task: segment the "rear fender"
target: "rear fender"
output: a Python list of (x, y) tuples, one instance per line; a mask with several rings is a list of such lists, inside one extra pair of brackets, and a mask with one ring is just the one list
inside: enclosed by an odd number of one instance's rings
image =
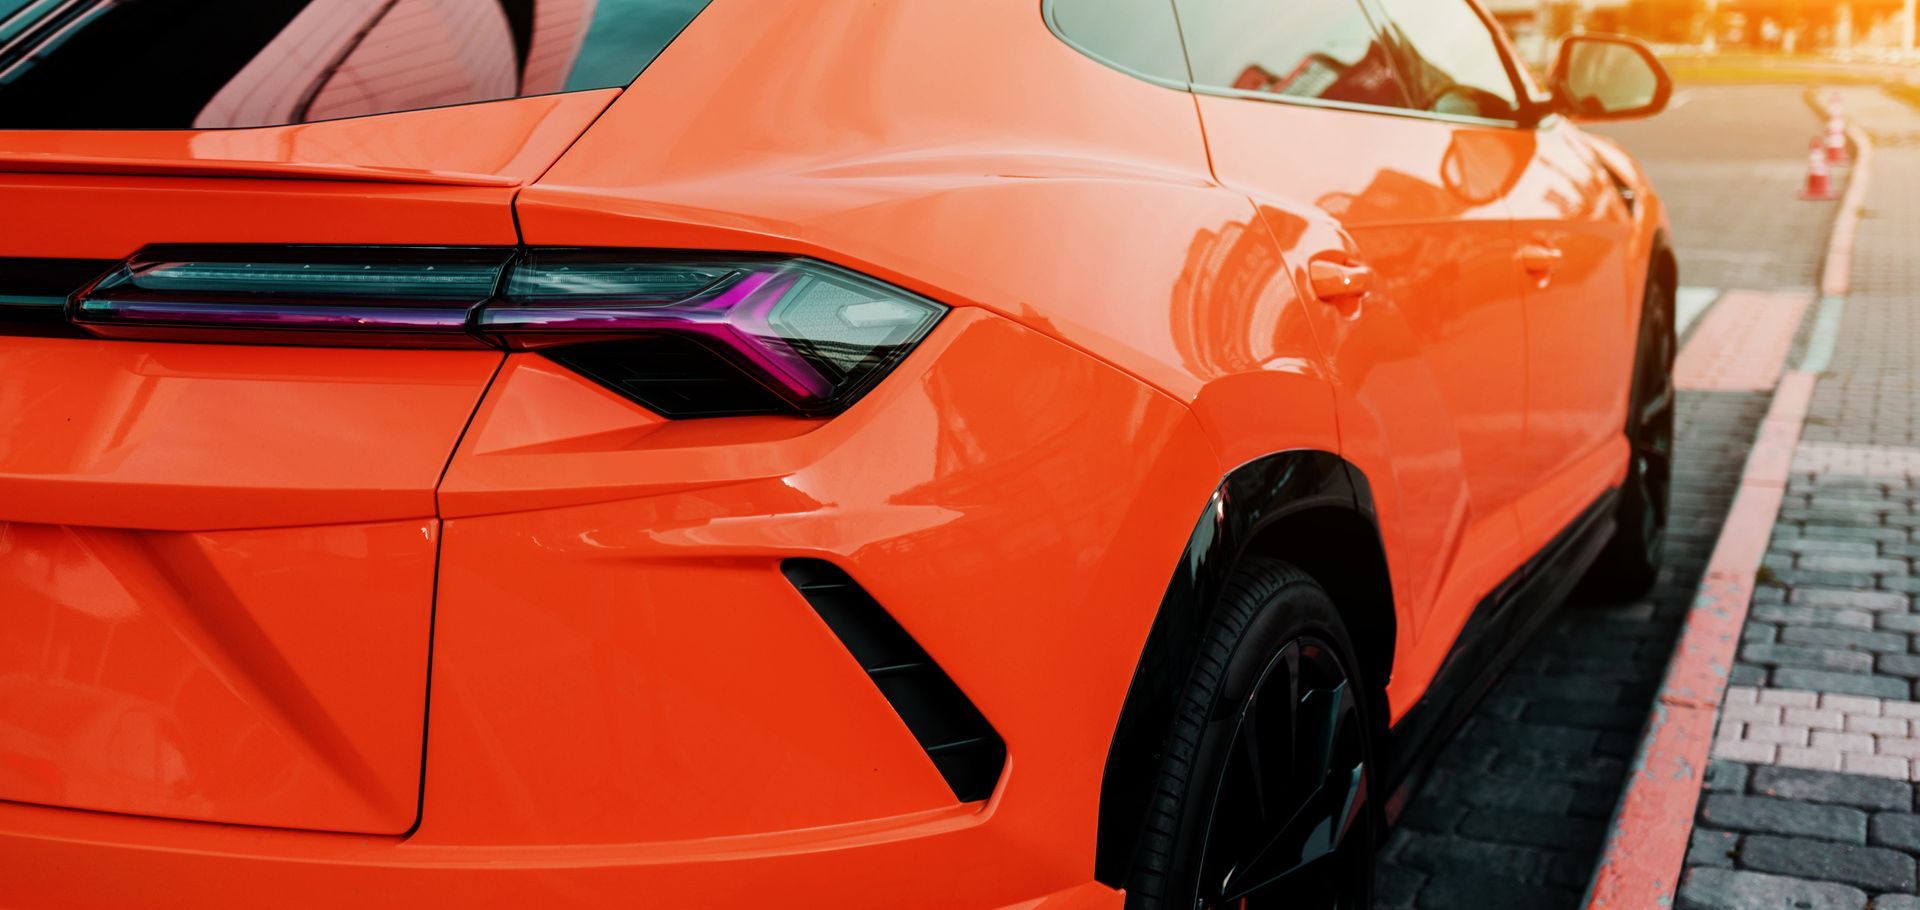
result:
[[(1273, 453), (1235, 468), (1222, 480), (1193, 531), (1164, 596), (1137, 665), (1109, 750), (1102, 782), (1095, 873), (1098, 880), (1117, 887), (1124, 883), (1178, 703), (1212, 612), (1227, 581), (1242, 556), (1252, 552), (1284, 559), (1306, 553), (1286, 546), (1284, 538), (1299, 537), (1275, 532), (1302, 517), (1338, 516), (1370, 538), (1371, 552), (1348, 552), (1343, 563), (1353, 571), (1341, 572), (1328, 564), (1302, 566), (1334, 594), (1376, 683), (1381, 682), (1392, 660), (1394, 614), (1367, 480), (1359, 471), (1338, 456), (1325, 451), (1299, 450)], [(1384, 692), (1372, 692), (1376, 718), (1384, 718)]]

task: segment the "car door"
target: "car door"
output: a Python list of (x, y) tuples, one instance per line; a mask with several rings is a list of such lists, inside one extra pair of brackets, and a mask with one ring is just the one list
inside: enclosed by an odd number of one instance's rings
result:
[[(1524, 288), (1526, 337), (1531, 359), (1524, 379), (1529, 391), (1523, 474), (1530, 481), (1516, 504), (1529, 549), (1541, 549), (1613, 482), (1626, 453), (1622, 427), (1634, 336), (1625, 259), (1630, 214), (1610, 178), (1576, 127), (1557, 115), (1541, 119), (1525, 116), (1486, 137), (1504, 147), (1495, 154), (1512, 172), (1503, 185), (1505, 204), (1513, 216), (1516, 268)], [(1487, 116), (1473, 105), (1493, 103), (1495, 114), (1536, 92), (1495, 25), (1468, 0), (1374, 0), (1387, 17), (1402, 64), (1417, 92), (1438, 108), (1457, 108), (1454, 113)], [(1510, 75), (1520, 92), (1495, 100), (1478, 93)]]
[(1613, 181), (1573, 124), (1556, 116), (1531, 131), (1529, 164), (1509, 195), (1526, 283), (1528, 341), (1539, 357), (1527, 380), (1532, 392), (1528, 421), (1528, 471), (1542, 480), (1519, 504), (1525, 534), (1543, 545), (1616, 481), (1628, 449), (1622, 430), (1635, 347), (1638, 277), (1629, 274), (1628, 249), (1630, 214)]
[[(1380, 506), (1397, 599), (1409, 606), (1416, 634), (1450, 642), (1474, 604), (1523, 560), (1513, 506), (1528, 481), (1520, 461), (1528, 359), (1521, 298), (1504, 195), (1507, 144), (1492, 135), (1501, 125), (1415, 112), (1374, 21), (1356, 0), (1177, 0), (1182, 30), (1217, 179), (1252, 196), (1290, 261), (1372, 282), (1367, 295), (1312, 304), (1315, 333), (1336, 378), (1343, 449), (1368, 475)], [(1446, 649), (1420, 648), (1431, 660), (1394, 684), (1420, 684)]]

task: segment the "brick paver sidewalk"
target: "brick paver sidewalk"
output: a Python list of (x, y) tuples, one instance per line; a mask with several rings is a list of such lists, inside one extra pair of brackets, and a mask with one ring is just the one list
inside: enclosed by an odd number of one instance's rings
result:
[(1920, 514), (1920, 197), (1920, 115), (1874, 89), (1856, 89), (1843, 95), (1851, 117), (1877, 137), (1873, 179), (1853, 261), (1852, 282), (1831, 364), (1819, 379), (1726, 696), (1677, 904), (1682, 908), (1830, 910), (1920, 910), (1916, 878), (1920, 831), (1915, 789), (1920, 773), (1920, 611), (1917, 607)]

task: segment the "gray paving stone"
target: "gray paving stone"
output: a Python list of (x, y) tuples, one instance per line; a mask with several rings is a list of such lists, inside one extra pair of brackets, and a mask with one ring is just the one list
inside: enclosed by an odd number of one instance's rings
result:
[(1920, 655), (1904, 654), (1881, 654), (1876, 657), (1874, 669), (1881, 673), (1901, 676), (1909, 678), (1920, 678)]
[(1875, 620), (1876, 626), (1883, 630), (1907, 634), (1913, 634), (1920, 633), (1920, 614), (1906, 613), (1889, 613), (1879, 614)]
[(1906, 681), (1896, 677), (1834, 672), (1783, 666), (1772, 673), (1772, 682), (1776, 687), (1809, 691), (1906, 700), (1910, 695), (1910, 687)]
[(1901, 812), (1876, 814), (1871, 820), (1869, 832), (1869, 842), (1878, 845), (1896, 848), (1915, 853), (1920, 853), (1920, 815)]
[(1916, 577), (1904, 575), (1886, 575), (1879, 578), (1878, 587), (1885, 590), (1894, 591), (1910, 594), (1920, 593), (1920, 577)]
[[(1872, 673), (1875, 668), (1874, 655), (1868, 652), (1798, 645), (1788, 645), (1764, 643), (1749, 643), (1742, 646), (1739, 651), (1741, 660), (1771, 666), (1789, 666), (1852, 673)], [(1778, 632), (1770, 625), (1767, 630), (1771, 639)], [(1756, 624), (1749, 623), (1748, 630), (1755, 628)]]
[(1761, 766), (1753, 769), (1749, 784), (1754, 794), (1789, 800), (1848, 806), (1869, 810), (1891, 811), (1909, 809), (1914, 803), (1914, 788), (1908, 782), (1850, 774), (1772, 766)]
[(1583, 753), (1593, 749), (1598, 738), (1598, 731), (1571, 727), (1521, 723), (1478, 718), (1461, 735), (1466, 739), (1482, 741), (1494, 746), (1507, 748), (1564, 751)]
[(1719, 831), (1706, 828), (1696, 827), (1691, 836), (1685, 866), (1710, 866), (1733, 868), (1741, 835), (1737, 832)]
[(1603, 704), (1588, 702), (1570, 702), (1550, 699), (1531, 702), (1521, 711), (1518, 719), (1560, 726), (1575, 726), (1587, 728), (1639, 731), (1645, 722), (1645, 711), (1637, 705)]
[(1391, 864), (1382, 864), (1376, 873), (1373, 884), (1374, 892), (1374, 905), (1377, 910), (1406, 910), (1413, 907), (1422, 886), (1428, 880), (1426, 875), (1405, 867)]
[(1868, 904), (1865, 891), (1845, 885), (1819, 882), (1763, 873), (1706, 867), (1688, 869), (1676, 894), (1677, 906), (1683, 910), (1864, 910)]
[(1775, 624), (1821, 625), (1845, 628), (1870, 629), (1874, 627), (1875, 614), (1861, 610), (1844, 608), (1801, 607), (1783, 604), (1755, 604), (1750, 609), (1750, 620)]
[(1907, 560), (1881, 557), (1869, 557), (1835, 554), (1805, 554), (1796, 558), (1796, 568), (1817, 571), (1859, 573), (1879, 575), (1904, 574), (1910, 569)]
[(1442, 872), (1463, 868), (1479, 869), (1483, 878), (1528, 881), (1542, 881), (1552, 856), (1550, 851), (1524, 846), (1492, 843), (1412, 832), (1398, 832), (1406, 836), (1395, 858), (1404, 865), (1428, 873)]
[(1724, 794), (1707, 794), (1703, 802), (1700, 816), (1714, 827), (1749, 832), (1804, 836), (1851, 843), (1865, 843), (1868, 817), (1866, 812), (1847, 807), (1797, 802), (1782, 799)]
[(1545, 814), (1564, 813), (1575, 795), (1571, 784), (1532, 783), (1522, 786), (1493, 776), (1481, 775), (1470, 776), (1436, 771), (1429, 779), (1428, 786), (1445, 787), (1451, 800), (1473, 807)]
[(1909, 894), (1885, 894), (1874, 898), (1871, 905), (1874, 910), (1920, 910), (1920, 896)]
[(1467, 814), (1459, 829), (1460, 833), (1468, 837), (1498, 843), (1516, 844), (1572, 850), (1594, 850), (1606, 833), (1604, 822), (1588, 818), (1569, 819), (1563, 814), (1546, 815), (1488, 810), (1475, 810)]
[(1752, 767), (1742, 763), (1724, 760), (1714, 760), (1709, 762), (1704, 777), (1704, 789), (1708, 792), (1741, 793), (1746, 790), (1751, 774)]
[(1876, 587), (1881, 577), (1870, 573), (1821, 571), (1795, 568), (1773, 571), (1773, 578), (1778, 583), (1793, 587), (1812, 585), (1837, 588), (1860, 589), (1871, 589)]
[(1740, 864), (1749, 869), (1853, 885), (1873, 891), (1911, 890), (1915, 887), (1915, 863), (1913, 857), (1892, 849), (1754, 834), (1744, 838), (1740, 848)]
[(1771, 550), (1779, 550), (1799, 554), (1826, 554), (1871, 557), (1878, 555), (1879, 549), (1873, 541), (1806, 539), (1777, 539), (1769, 545)]
[(1801, 525), (1799, 531), (1803, 539), (1819, 539), (1865, 541), (1904, 541), (1909, 538), (1906, 529), (1888, 527), (1827, 524), (1818, 522), (1809, 522)]
[(1838, 648), (1846, 648), (1887, 653), (1900, 653), (1908, 650), (1908, 638), (1897, 633), (1843, 629), (1796, 627), (1786, 627), (1780, 631), (1780, 641), (1785, 644), (1808, 645)]
[(1761, 687), (1767, 683), (1769, 674), (1766, 668), (1758, 665), (1746, 664), (1737, 664), (1729, 673), (1729, 685)]
[(1468, 812), (1470, 807), (1458, 802), (1437, 800), (1418, 800), (1409, 804), (1403, 812), (1399, 821), (1400, 826), (1408, 829), (1443, 834), (1452, 833)]
[(1885, 591), (1817, 588), (1812, 586), (1793, 589), (1787, 601), (1795, 605), (1850, 608), (1871, 611), (1906, 610), (1910, 607), (1910, 597), (1901, 593)]
[(1546, 885), (1496, 878), (1483, 878), (1477, 882), (1463, 878), (1449, 877), (1432, 880), (1419, 896), (1417, 907), (1421, 910), (1485, 910), (1492, 907), (1515, 908), (1540, 908), (1546, 910), (1576, 907), (1581, 896), (1578, 891), (1558, 889)]

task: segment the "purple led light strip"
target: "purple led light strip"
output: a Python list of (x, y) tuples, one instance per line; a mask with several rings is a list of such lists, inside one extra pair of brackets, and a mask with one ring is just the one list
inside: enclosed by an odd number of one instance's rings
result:
[(715, 295), (675, 303), (638, 306), (565, 307), (487, 305), (478, 314), (478, 331), (513, 348), (538, 348), (541, 335), (565, 336), (571, 341), (582, 335), (618, 336), (661, 332), (696, 337), (725, 351), (788, 399), (803, 404), (825, 400), (833, 395), (834, 386), (772, 329), (771, 312), (799, 282), (798, 276), (756, 271), (743, 277)]

